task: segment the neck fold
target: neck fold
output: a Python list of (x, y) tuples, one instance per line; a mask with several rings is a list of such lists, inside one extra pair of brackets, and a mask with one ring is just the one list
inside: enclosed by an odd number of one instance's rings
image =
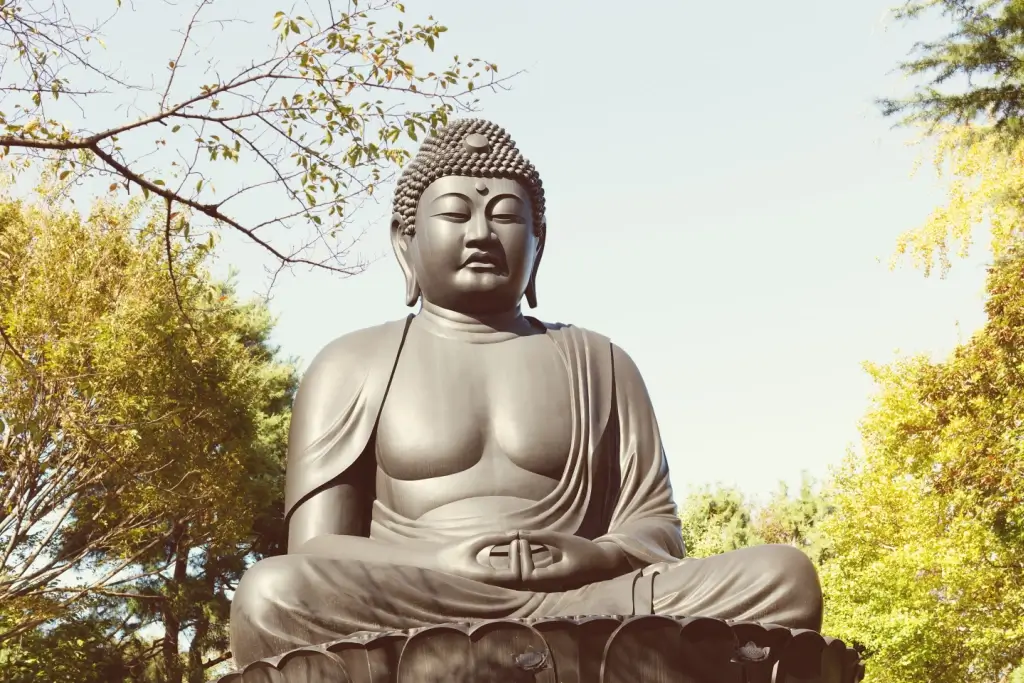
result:
[(519, 305), (509, 310), (487, 315), (470, 315), (446, 309), (424, 300), (420, 311), (416, 317), (435, 334), (439, 336), (475, 343), (492, 343), (537, 333), (536, 329), (527, 318), (523, 316)]

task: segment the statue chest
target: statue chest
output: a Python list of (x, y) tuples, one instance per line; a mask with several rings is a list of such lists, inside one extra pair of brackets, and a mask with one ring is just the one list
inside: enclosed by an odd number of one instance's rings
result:
[(490, 495), (520, 495), (536, 491), (538, 476), (554, 484), (561, 476), (572, 445), (572, 393), (566, 368), (552, 340), (540, 335), (491, 344), (474, 344), (410, 332), (383, 407), (376, 440), (378, 464), (383, 474), (394, 480), (416, 482), (467, 473), (493, 487), (495, 478), (504, 489), (485, 492)]

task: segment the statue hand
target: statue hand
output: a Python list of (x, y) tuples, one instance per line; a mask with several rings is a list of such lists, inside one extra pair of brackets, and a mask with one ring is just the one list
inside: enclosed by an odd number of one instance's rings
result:
[(480, 557), (488, 547), (514, 544), (520, 532), (513, 531), (489, 533), (454, 542), (441, 548), (435, 557), (436, 569), (445, 573), (493, 585), (513, 585), (521, 582), (522, 572), (518, 561), (510, 562), (508, 567), (495, 567), (481, 562)]
[(622, 551), (613, 545), (602, 544), (571, 534), (544, 530), (519, 532), (519, 538), (526, 549), (524, 555), (529, 555), (529, 544), (534, 543), (546, 546), (551, 554), (551, 562), (546, 566), (534, 568), (527, 557), (522, 558), (522, 582), (531, 588), (549, 590), (565, 590), (613, 577), (622, 565), (624, 558)]

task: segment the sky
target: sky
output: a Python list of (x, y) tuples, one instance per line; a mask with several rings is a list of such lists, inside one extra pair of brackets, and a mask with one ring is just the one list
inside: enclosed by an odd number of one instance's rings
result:
[[(782, 481), (797, 484), (803, 471), (821, 479), (858, 441), (858, 424), (874, 389), (861, 364), (920, 352), (940, 358), (981, 324), (985, 252), (980, 248), (943, 279), (888, 264), (899, 234), (920, 224), (944, 198), (943, 185), (928, 165), (915, 176), (911, 170), (927, 150), (907, 145), (912, 136), (881, 116), (874, 98), (907, 92), (909, 85), (893, 69), (917, 38), (934, 37), (944, 27), (935, 21), (904, 27), (886, 18), (894, 0), (703, 3), (675, 0), (623, 3), (588, 0), (493, 2), (462, 0), (407, 0), (410, 17), (432, 14), (449, 27), (437, 52), (485, 57), (516, 76), (509, 91), (483, 97), (479, 114), (505, 126), (543, 177), (548, 205), (548, 241), (540, 277), (538, 318), (579, 325), (605, 334), (632, 356), (644, 375), (659, 420), (676, 492), (706, 485), (734, 485), (755, 496), (767, 495)], [(401, 274), (390, 253), (387, 231), (389, 187), (355, 251), (374, 261), (366, 272), (348, 279), (297, 268), (277, 279), (270, 305), (279, 321), (274, 340), (304, 367), (320, 348), (341, 334), (406, 315)], [(151, 5), (117, 27), (119, 53), (140, 64), (162, 58), (164, 14), (182, 7)], [(266, 279), (257, 253), (238, 240), (227, 238), (220, 259), (237, 266), (242, 292), (262, 292)], [(244, 7), (253, 35), (266, 36), (277, 2), (254, 0)], [(244, 58), (252, 46), (226, 40), (210, 40), (212, 57)]]

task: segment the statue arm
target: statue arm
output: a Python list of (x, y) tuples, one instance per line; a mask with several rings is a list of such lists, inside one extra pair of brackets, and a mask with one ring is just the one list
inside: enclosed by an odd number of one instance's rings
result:
[(382, 341), (382, 328), (370, 328), (337, 339), (324, 348), (313, 360), (301, 380), (293, 406), (289, 436), (286, 482), (286, 509), (289, 535), (288, 544), (289, 552), (297, 552), (311, 539), (322, 536), (368, 536), (370, 512), (375, 492), (375, 462), (366, 454), (379, 408), (377, 385), (382, 370), (376, 367), (376, 348)]
[(615, 394), (613, 418), (617, 423), (620, 470), (620, 487), (607, 534), (595, 540), (602, 545), (612, 544), (618, 547), (634, 569), (656, 562), (671, 561), (683, 557), (684, 549), (677, 512), (672, 493), (667, 463), (657, 422), (645, 384), (633, 360), (622, 349), (612, 345)]
[(366, 528), (369, 522), (367, 513), (371, 503), (364, 488), (360, 486), (359, 477), (352, 472), (346, 472), (332, 484), (303, 501), (293, 512), (289, 520), (288, 531), (288, 553), (296, 553), (312, 539), (327, 535), (367, 536)]

